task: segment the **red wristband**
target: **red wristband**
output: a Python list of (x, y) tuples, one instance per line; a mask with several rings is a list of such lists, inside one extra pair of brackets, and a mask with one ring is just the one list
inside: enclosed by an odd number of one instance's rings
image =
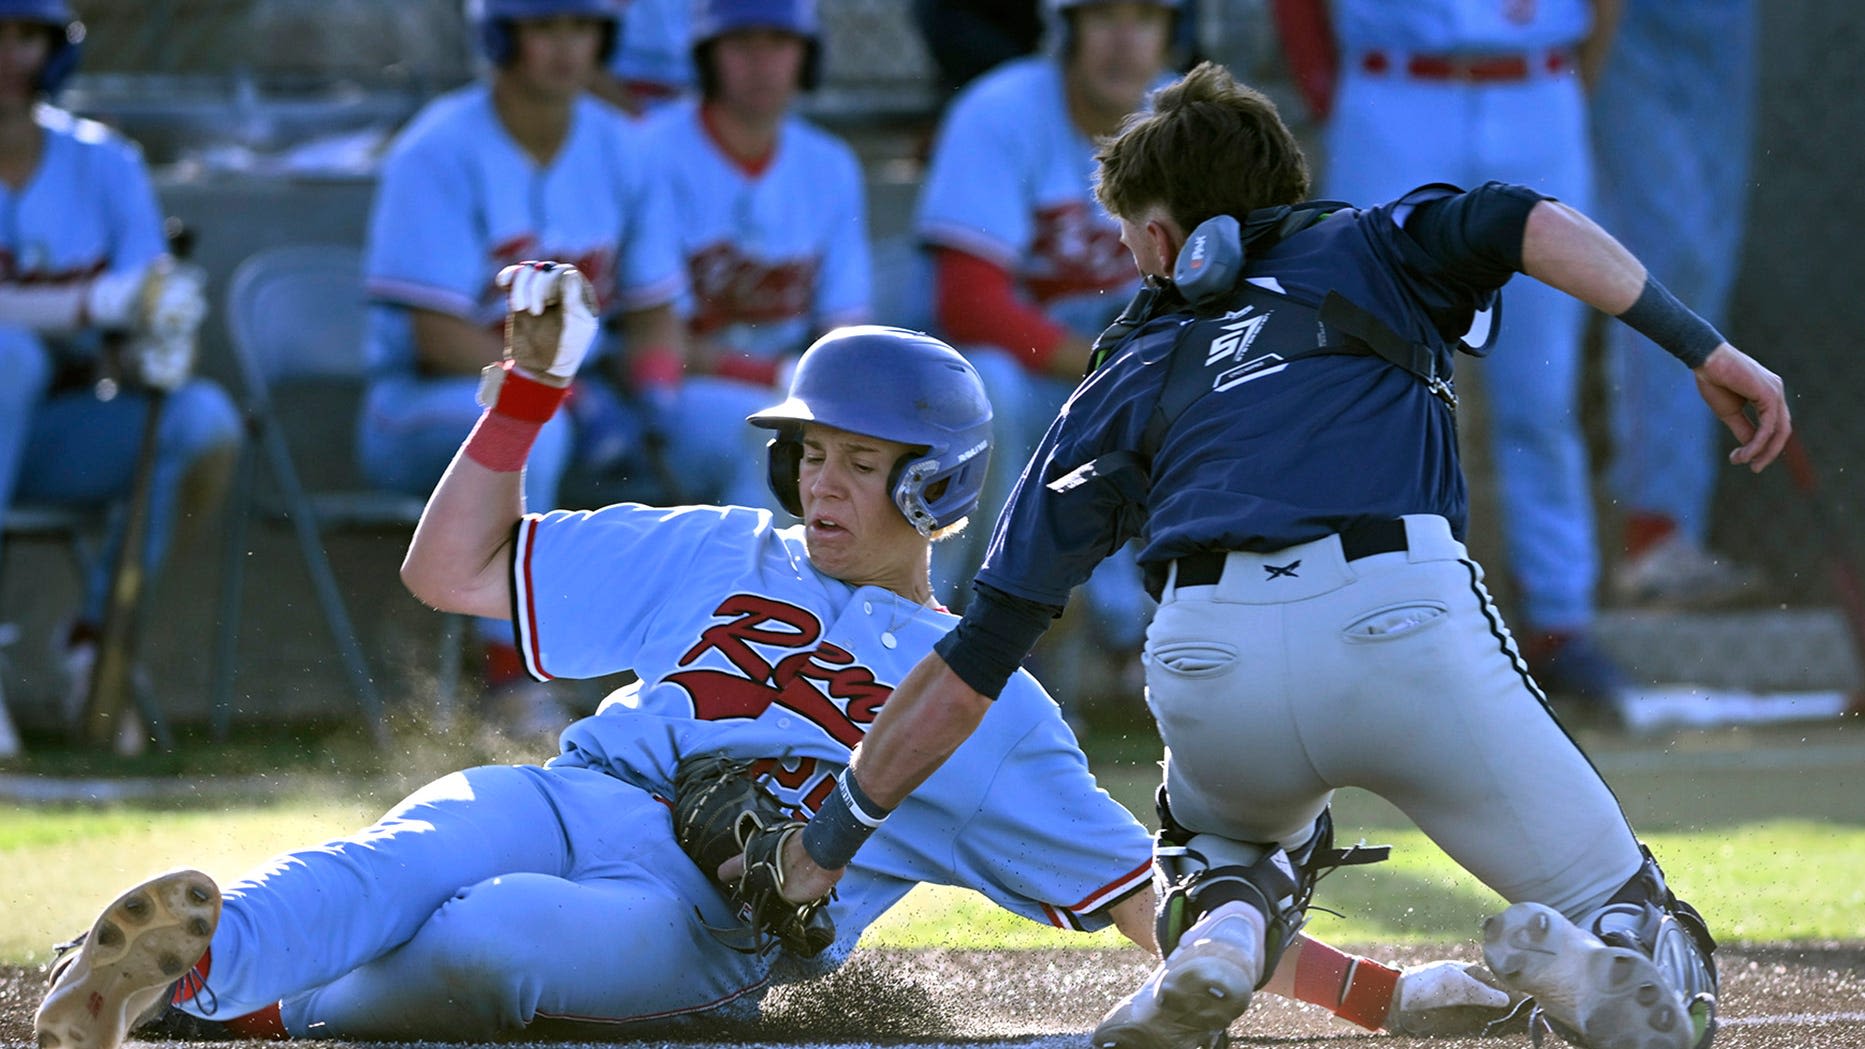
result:
[(504, 373), (498, 384), (496, 396), (490, 406), (493, 412), (513, 419), (542, 424), (550, 419), (569, 392), (569, 386), (556, 386), (539, 381), (516, 369), (509, 359), (500, 365)]
[(1368, 1029), (1377, 1030), (1384, 1026), (1400, 975), (1398, 971), (1368, 959), (1346, 954), (1317, 943), (1305, 943), (1297, 960), (1294, 987), (1296, 998), (1328, 1008), (1343, 1018)]
[(1336, 1010), (1338, 1015), (1365, 1028), (1376, 1030), (1384, 1026), (1397, 988), (1400, 975), (1399, 971), (1366, 958), (1356, 958), (1341, 990), (1340, 1003)]
[(480, 418), (463, 446), (464, 456), (494, 472), (516, 472), (522, 470), (543, 423), (517, 419), (489, 409)]

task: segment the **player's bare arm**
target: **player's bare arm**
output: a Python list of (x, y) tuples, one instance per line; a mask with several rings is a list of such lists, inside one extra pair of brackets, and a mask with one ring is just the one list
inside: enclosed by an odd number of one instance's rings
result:
[[(1626, 248), (1583, 214), (1553, 200), (1543, 200), (1530, 211), (1522, 251), (1523, 271), (1532, 276), (1644, 331), (1633, 318), (1654, 312), (1658, 323), (1668, 326), (1696, 318), (1649, 280), (1645, 267)], [(1717, 343), (1700, 362), (1691, 362), (1700, 394), (1740, 443), (1729, 460), (1758, 472), (1778, 458), (1793, 430), (1781, 378), (1726, 341)], [(1646, 289), (1657, 288), (1657, 306)]]
[(473, 375), (489, 364), (500, 360), (503, 347), (502, 335), (498, 330), (473, 323), (461, 317), (426, 309), (409, 308), (416, 357), (424, 371), (433, 375)]
[(561, 398), (593, 340), (596, 328), (593, 297), (586, 281), (574, 267), (545, 262), (508, 267), (498, 275), (501, 286), (509, 288), (502, 366), (489, 367), (481, 398), (490, 408), (442, 477), (423, 512), (401, 570), (403, 582), (417, 599), (444, 611), (507, 619), (513, 614), (509, 578), (513, 526), (523, 514), (522, 465), (542, 418)]

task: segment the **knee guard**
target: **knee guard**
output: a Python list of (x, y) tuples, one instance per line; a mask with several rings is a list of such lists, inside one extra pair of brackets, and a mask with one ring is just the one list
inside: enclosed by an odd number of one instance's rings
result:
[(1707, 995), (1713, 1001), (1719, 982), (1712, 954), (1716, 945), (1700, 912), (1668, 890), (1663, 874), (1648, 848), (1640, 845), (1645, 858), (1637, 873), (1603, 905), (1580, 923), (1608, 945), (1633, 948), (1650, 957), (1688, 1005)]
[(1303, 927), (1316, 881), (1338, 867), (1378, 862), (1389, 857), (1390, 847), (1357, 845), (1344, 850), (1334, 849), (1331, 814), (1324, 809), (1308, 842), (1291, 851), (1275, 843), (1243, 843), (1261, 854), (1252, 864), (1216, 864), (1190, 844), (1197, 835), (1172, 819), (1163, 784), (1155, 797), (1160, 826), (1155, 845), (1156, 878), (1159, 882), (1155, 932), (1162, 958), (1172, 952), (1185, 932), (1206, 914), (1226, 902), (1243, 902), (1265, 915), (1265, 951), (1258, 989), (1269, 980), (1287, 947)]

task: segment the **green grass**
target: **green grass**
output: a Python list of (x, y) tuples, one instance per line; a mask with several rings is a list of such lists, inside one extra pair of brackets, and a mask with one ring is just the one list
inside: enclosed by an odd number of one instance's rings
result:
[[(10, 873), (0, 894), (0, 963), (43, 962), (52, 944), (86, 928), (100, 906), (127, 885), (151, 872), (187, 864), (228, 880), (278, 852), (348, 833), (372, 820), (394, 798), (372, 789), (360, 799), (339, 781), (317, 781), (276, 801), (243, 801), (206, 808), (145, 805), (0, 809), (0, 868)], [(1679, 891), (1709, 915), (1719, 936), (1730, 941), (1834, 940), (1856, 938), (1865, 927), (1865, 887), (1853, 874), (1865, 866), (1865, 828), (1783, 818), (1692, 832), (1667, 832), (1649, 836)], [(1370, 840), (1394, 845), (1394, 859), (1381, 865), (1341, 870), (1323, 882), (1316, 900), (1345, 916), (1315, 915), (1311, 932), (1338, 943), (1469, 941), (1500, 902), (1413, 829), (1390, 826), (1362, 829)], [(1012, 917), (971, 891), (922, 888), (870, 929), (865, 942), (881, 946), (974, 948), (1115, 947), (1125, 942), (1110, 930), (1086, 937)]]
[[(487, 751), (463, 731), (446, 737), (401, 731), (392, 758), (369, 750), (354, 733), (335, 727), (325, 734), (254, 731), (225, 744), (187, 738), (176, 752), (113, 766), (107, 756), (66, 752), (54, 741), (29, 740), (28, 756), (8, 771), (30, 777), (117, 773), (163, 782), (214, 786), (172, 801), (101, 806), (0, 806), (0, 963), (42, 962), (53, 944), (87, 927), (100, 907), (130, 883), (171, 866), (194, 866), (226, 881), (280, 852), (317, 843), (361, 828), (413, 787), (445, 772), (472, 764), (535, 757)], [(1757, 733), (1709, 734), (1666, 741), (1615, 739), (1596, 740), (1608, 777), (1635, 825), (1660, 856), (1676, 890), (1706, 913), (1720, 939), (1745, 942), (1855, 940), (1865, 931), (1865, 822), (1856, 799), (1865, 752), (1848, 724)], [(1343, 944), (1470, 942), (1501, 901), (1457, 867), (1385, 802), (1360, 792), (1342, 791), (1335, 805), (1338, 838), (1394, 845), (1390, 862), (1338, 871), (1321, 883), (1316, 903), (1342, 914), (1313, 913), (1312, 933)], [(968, 890), (921, 888), (867, 932), (867, 944), (972, 948), (1113, 947), (1125, 943), (1112, 929), (1086, 937), (1015, 918)], [(1123, 738), (1100, 732), (1089, 750), (1102, 783), (1116, 798), (1150, 822), (1157, 738), (1135, 730)]]
[[(1728, 942), (1857, 940), (1865, 928), (1865, 886), (1854, 875), (1865, 862), (1865, 828), (1783, 820), (1697, 832), (1648, 835), (1646, 839), (1665, 864), (1675, 890), (1707, 914), (1718, 937)], [(1341, 916), (1313, 912), (1310, 934), (1341, 944), (1408, 943), (1451, 943), (1478, 939), (1483, 919), (1503, 907), (1502, 900), (1462, 870), (1416, 830), (1384, 829), (1368, 838), (1395, 846), (1392, 860), (1375, 866), (1341, 869), (1322, 882), (1315, 899)], [(1012, 918), (978, 895), (965, 890), (921, 888), (869, 930), (864, 942), (872, 945), (1023, 948), (1085, 945), (1114, 947), (1126, 942), (1110, 929), (1087, 938)]]

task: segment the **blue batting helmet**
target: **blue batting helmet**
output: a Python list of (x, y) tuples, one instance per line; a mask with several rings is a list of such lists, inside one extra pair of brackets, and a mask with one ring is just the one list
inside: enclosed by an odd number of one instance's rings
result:
[(51, 30), (52, 43), (44, 64), (35, 81), (34, 88), (48, 96), (55, 95), (64, 82), (77, 68), (85, 32), (84, 27), (66, 0), (0, 0), (0, 21), (26, 22), (46, 26)]
[(513, 59), (515, 44), (510, 23), (519, 20), (541, 19), (561, 15), (578, 15), (602, 19), (606, 25), (598, 60), (605, 65), (617, 45), (625, 0), (467, 0), (466, 14), (480, 48), (487, 59), (495, 66), (504, 66)]
[(821, 81), (821, 29), (816, 0), (695, 0), (691, 27), (691, 40), (695, 65), (699, 72), (702, 85), (709, 93), (712, 80), (708, 47), (712, 41), (730, 32), (749, 29), (775, 29), (790, 32), (806, 40), (806, 52), (800, 83), (803, 90), (811, 90)]
[(782, 506), (794, 515), (802, 516), (798, 477), (803, 423), (813, 422), (914, 447), (894, 467), (887, 483), (895, 504), (924, 536), (961, 520), (978, 506), (989, 458), (992, 410), (979, 374), (971, 363), (946, 343), (926, 334), (893, 327), (855, 326), (836, 329), (819, 338), (797, 362), (786, 401), (747, 417), (753, 425), (778, 431), (769, 444), (769, 483)]

